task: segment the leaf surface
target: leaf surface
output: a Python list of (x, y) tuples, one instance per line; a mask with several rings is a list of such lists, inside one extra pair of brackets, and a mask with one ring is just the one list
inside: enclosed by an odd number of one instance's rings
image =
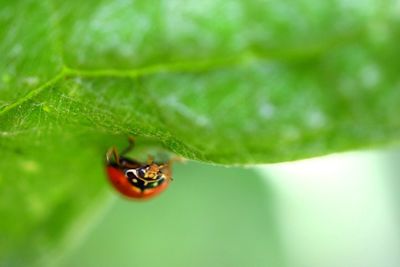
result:
[(386, 145), (398, 142), (400, 131), (400, 91), (398, 42), (400, 38), (399, 9), (390, 1), (361, 1), (349, 3), (341, 1), (314, 1), (304, 0), (293, 3), (277, 1), (157, 1), (2, 1), (0, 15), (0, 147), (2, 154), (0, 165), (0, 212), (1, 216), (0, 255), (4, 264), (9, 266), (28, 261), (57, 244), (73, 220), (91, 206), (94, 198), (100, 197), (106, 185), (102, 174), (104, 151), (112, 145), (123, 146), (128, 135), (137, 136), (143, 147), (159, 146), (190, 159), (229, 165), (286, 161), (341, 151)]

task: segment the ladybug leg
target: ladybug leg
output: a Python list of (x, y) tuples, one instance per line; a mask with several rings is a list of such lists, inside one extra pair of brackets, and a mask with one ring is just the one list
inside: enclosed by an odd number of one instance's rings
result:
[(171, 167), (173, 163), (178, 161), (182, 161), (182, 158), (178, 157), (173, 157), (165, 163), (160, 165), (159, 167), (162, 172), (167, 176), (170, 181), (171, 181), (175, 180), (172, 178), (172, 172)]
[(159, 166), (160, 170), (162, 170), (162, 171), (167, 177), (170, 181), (171, 181), (175, 180), (172, 178), (171, 171), (171, 166), (169, 162), (164, 164), (163, 164)]
[(170, 165), (171, 165), (176, 162), (183, 162), (184, 164), (185, 160), (183, 157), (175, 156), (168, 160), (167, 164)]
[(177, 156), (170, 158), (165, 164), (160, 165), (160, 169), (164, 169), (164, 172), (168, 177), (172, 182), (173, 180), (172, 176), (172, 172), (171, 168), (173, 163), (178, 162), (185, 162), (185, 158)]
[(148, 155), (147, 158), (147, 164), (150, 165), (154, 163), (154, 157), (150, 155)]
[(113, 157), (118, 166), (122, 165), (120, 163), (120, 157), (116, 148), (117, 147), (113, 147), (109, 149), (106, 154), (106, 160), (108, 164), (110, 164), (112, 163), (112, 159)]
[(135, 145), (135, 141), (134, 137), (130, 136), (129, 135), (128, 140), (129, 144), (128, 147), (125, 148), (121, 153), (122, 156), (129, 152), (133, 149)]

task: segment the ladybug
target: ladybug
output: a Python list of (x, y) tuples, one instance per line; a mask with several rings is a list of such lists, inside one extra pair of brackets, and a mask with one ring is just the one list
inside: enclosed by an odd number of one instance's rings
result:
[(151, 156), (149, 156), (146, 163), (143, 163), (133, 159), (123, 156), (134, 148), (134, 139), (129, 137), (129, 145), (120, 155), (115, 147), (109, 149), (106, 155), (106, 170), (108, 177), (108, 179), (115, 189), (125, 196), (131, 199), (146, 199), (154, 197), (166, 189), (172, 180), (171, 173), (171, 161), (164, 163), (156, 163)]

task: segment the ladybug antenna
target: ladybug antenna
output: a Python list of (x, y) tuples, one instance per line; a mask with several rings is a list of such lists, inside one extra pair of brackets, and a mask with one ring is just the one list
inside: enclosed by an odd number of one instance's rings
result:
[(128, 147), (125, 148), (121, 153), (121, 155), (124, 155), (131, 151), (134, 148), (135, 144), (135, 139), (131, 136), (129, 136), (128, 139), (129, 144)]

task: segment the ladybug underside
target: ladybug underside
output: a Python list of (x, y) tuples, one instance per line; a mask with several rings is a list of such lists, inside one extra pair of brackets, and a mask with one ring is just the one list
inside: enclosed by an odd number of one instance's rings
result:
[(151, 169), (152, 165), (147, 164), (145, 165), (139, 162), (125, 157), (120, 157), (120, 165), (114, 162), (109, 165), (118, 170), (124, 175), (124, 177), (134, 188), (138, 189), (143, 192), (147, 189), (155, 188), (161, 185), (167, 181), (166, 175), (159, 170), (153, 177), (146, 177)]
[(134, 148), (134, 140), (131, 136), (129, 139), (129, 145), (120, 155), (115, 147), (110, 148), (106, 154), (106, 169), (109, 180), (114, 187), (118, 191), (123, 195), (129, 198), (136, 199), (147, 199), (159, 194), (167, 188), (171, 179), (171, 160), (164, 163), (157, 163), (153, 161), (153, 157), (148, 156), (147, 163), (143, 163), (130, 158), (125, 157), (123, 156)]

